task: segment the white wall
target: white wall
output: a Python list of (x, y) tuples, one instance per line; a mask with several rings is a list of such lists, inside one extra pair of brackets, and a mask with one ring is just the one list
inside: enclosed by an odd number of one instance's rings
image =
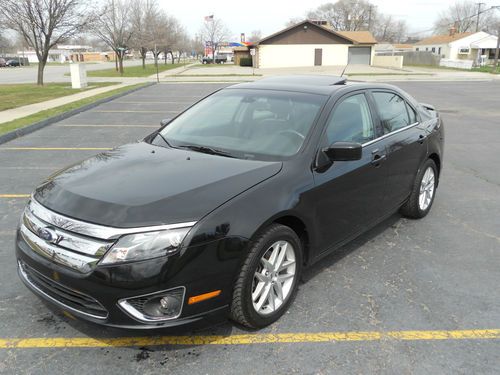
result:
[(401, 69), (403, 68), (403, 56), (374, 56), (372, 60), (372, 65), (374, 66), (385, 67)]
[(295, 67), (306, 66), (314, 66), (315, 49), (322, 48), (322, 66), (331, 66), (346, 65), (348, 58), (348, 45), (330, 44), (302, 44), (300, 45), (259, 45), (259, 51), (258, 55), (259, 61), (259, 68)]

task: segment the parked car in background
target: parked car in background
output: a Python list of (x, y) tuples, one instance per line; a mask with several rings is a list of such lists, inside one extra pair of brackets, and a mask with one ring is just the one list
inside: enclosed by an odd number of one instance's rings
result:
[(6, 60), (2, 58), (0, 58), (0, 67), (6, 67)]
[[(288, 76), (269, 78), (224, 88), (200, 101), (139, 142), (118, 147), (53, 174), (35, 190), (25, 210), (17, 232), (16, 247), (18, 272), (23, 282), (37, 295), (70, 314), (96, 323), (127, 328), (159, 328), (186, 324), (222, 312), (246, 327), (261, 328), (277, 320), (291, 305), (303, 270), (398, 211), (407, 217), (417, 219), (426, 216), (432, 207), (442, 166), (444, 129), (439, 113), (430, 105), (420, 103), (397, 87), (383, 84), (347, 83), (339, 76)], [(305, 284), (301, 290), (305, 293), (313, 286)]]
[[(227, 62), (228, 60), (227, 55), (216, 55), (215, 59), (215, 63), (218, 64), (223, 64)], [(204, 64), (210, 64), (214, 62), (214, 60), (209, 56), (204, 56), (201, 62)]]
[(6, 61), (6, 66), (9, 67), (19, 67), (20, 65), (20, 64), (19, 60), (13, 59), (11, 59)]

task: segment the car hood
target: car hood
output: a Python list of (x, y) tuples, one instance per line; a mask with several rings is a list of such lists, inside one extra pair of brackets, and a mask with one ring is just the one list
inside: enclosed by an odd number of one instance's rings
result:
[(282, 166), (282, 162), (276, 162), (245, 160), (157, 146), (142, 142), (133, 144), (125, 145), (93, 157), (59, 172), (52, 176), (36, 190), (34, 197), (40, 203), (51, 210), (70, 217), (98, 224), (117, 227), (134, 227), (197, 221), (216, 208), (237, 195), (278, 173)]

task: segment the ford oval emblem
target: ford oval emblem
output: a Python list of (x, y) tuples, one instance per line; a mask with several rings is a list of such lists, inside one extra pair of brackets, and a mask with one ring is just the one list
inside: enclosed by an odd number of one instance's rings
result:
[(57, 234), (53, 229), (46, 227), (47, 228), (42, 228), (38, 229), (38, 233), (39, 237), (46, 241), (50, 243), (56, 243), (58, 239), (58, 235)]

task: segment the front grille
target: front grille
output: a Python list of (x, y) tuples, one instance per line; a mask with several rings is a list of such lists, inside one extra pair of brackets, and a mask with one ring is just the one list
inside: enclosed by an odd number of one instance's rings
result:
[(38, 272), (24, 263), (19, 262), (19, 267), (22, 275), (28, 283), (40, 292), (56, 302), (70, 309), (98, 319), (105, 319), (108, 314), (107, 310), (95, 299), (92, 297), (67, 287), (54, 281)]
[(24, 240), (32, 250), (45, 257), (55, 262), (83, 273), (91, 272), (101, 258), (113, 244), (115, 240), (103, 239), (94, 237), (80, 233), (86, 229), (86, 223), (77, 223), (67, 220), (61, 215), (56, 216), (53, 212), (45, 208), (34, 200), (31, 200), (25, 210), (20, 228), (20, 232)]

